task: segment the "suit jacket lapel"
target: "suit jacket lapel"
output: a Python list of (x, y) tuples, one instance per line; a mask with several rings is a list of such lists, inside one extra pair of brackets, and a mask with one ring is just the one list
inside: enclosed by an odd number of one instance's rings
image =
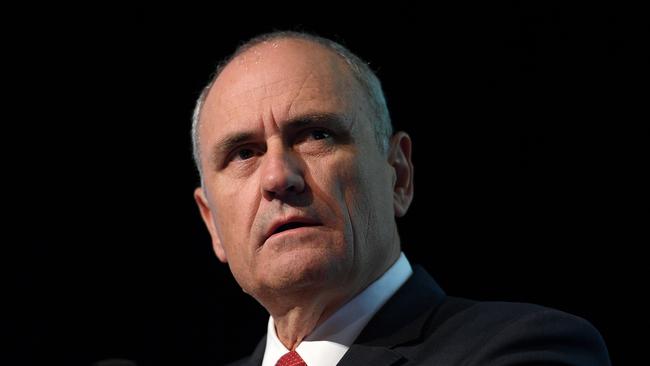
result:
[(405, 358), (396, 347), (417, 340), (421, 335), (428, 320), (437, 307), (443, 302), (446, 296), (444, 292), (422, 267), (414, 265), (414, 273), (409, 279), (369, 322), (355, 342), (337, 365), (348, 366), (367, 364), (383, 366), (391, 365)]

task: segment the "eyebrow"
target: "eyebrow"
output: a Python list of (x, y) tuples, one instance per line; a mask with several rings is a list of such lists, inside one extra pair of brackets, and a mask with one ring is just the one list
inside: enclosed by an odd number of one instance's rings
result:
[[(282, 124), (281, 130), (289, 132), (312, 126), (322, 126), (327, 127), (335, 131), (348, 130), (349, 124), (343, 116), (335, 113), (320, 112), (322, 113), (310, 113), (294, 117)], [(211, 156), (214, 166), (218, 166), (219, 158), (232, 150), (238, 146), (254, 139), (260, 133), (251, 131), (240, 131), (228, 135), (218, 140), (214, 145)]]

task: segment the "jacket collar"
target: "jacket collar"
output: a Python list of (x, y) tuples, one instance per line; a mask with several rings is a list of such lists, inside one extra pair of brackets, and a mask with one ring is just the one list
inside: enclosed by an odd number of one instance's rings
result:
[(340, 362), (339, 365), (350, 365), (369, 364), (381, 366), (390, 365), (404, 358), (402, 354), (394, 348), (419, 339), (423, 334), (427, 321), (438, 307), (445, 300), (446, 295), (432, 277), (420, 266), (413, 266), (414, 273), (409, 279), (372, 319), (368, 324)]

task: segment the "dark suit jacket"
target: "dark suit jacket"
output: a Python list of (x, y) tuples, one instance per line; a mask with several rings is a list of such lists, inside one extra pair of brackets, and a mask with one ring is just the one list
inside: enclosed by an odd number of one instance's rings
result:
[[(572, 315), (537, 305), (501, 302), (480, 302), (447, 296), (422, 267), (414, 266), (414, 274), (380, 310), (371, 320), (338, 364), (351, 366), (366, 365), (386, 366), (391, 365), (434, 365), (438, 366), (455, 365), (499, 366), (522, 365), (576, 365), (593, 366), (610, 365), (607, 349), (598, 331), (587, 321)], [(230, 365), (255, 366), (261, 365), (267, 338), (263, 338), (251, 356)]]

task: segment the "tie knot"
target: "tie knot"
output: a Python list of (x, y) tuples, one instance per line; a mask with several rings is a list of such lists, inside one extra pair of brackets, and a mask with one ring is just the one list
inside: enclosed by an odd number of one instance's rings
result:
[(307, 366), (305, 362), (296, 351), (292, 351), (285, 354), (280, 358), (276, 364), (276, 366)]

